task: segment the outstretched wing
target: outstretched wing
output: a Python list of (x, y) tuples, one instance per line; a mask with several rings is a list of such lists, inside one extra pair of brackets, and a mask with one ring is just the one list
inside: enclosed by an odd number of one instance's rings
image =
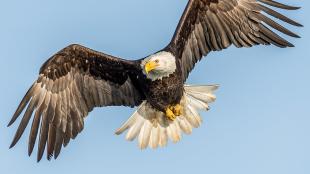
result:
[(42, 66), (38, 80), (33, 84), (21, 102), (17, 110), (10, 121), (9, 125), (13, 124), (26, 107), (26, 110), (11, 145), (12, 148), (18, 142), (33, 114), (34, 113), (29, 140), (28, 152), (30, 156), (35, 144), (36, 138), (40, 128), (37, 160), (41, 160), (44, 150), (47, 143), (47, 158), (49, 159), (54, 155), (55, 159), (59, 155), (62, 145), (66, 146), (70, 140), (75, 138), (78, 133), (82, 131), (84, 123), (84, 119), (94, 107), (105, 106), (136, 106), (142, 102), (143, 97), (139, 92), (135, 85), (135, 80), (136, 63), (124, 60), (100, 53), (79, 45), (70, 45), (53, 56)]
[(180, 60), (183, 73), (183, 80), (185, 81), (189, 73), (193, 68), (196, 62), (200, 60), (211, 51), (219, 51), (228, 47), (233, 44), (237, 47), (249, 47), (260, 44), (267, 45), (273, 44), (279, 47), (292, 47), (293, 45), (278, 35), (273, 31), (270, 28), (277, 30), (280, 32), (293, 37), (299, 37), (299, 36), (280, 25), (266, 15), (267, 14), (280, 20), (295, 26), (303, 26), (298, 23), (275, 11), (268, 7), (269, 6), (289, 10), (295, 10), (299, 8), (286, 5), (270, 0), (190, 0), (186, 8), (175, 32), (173, 39), (167, 48), (174, 53)]

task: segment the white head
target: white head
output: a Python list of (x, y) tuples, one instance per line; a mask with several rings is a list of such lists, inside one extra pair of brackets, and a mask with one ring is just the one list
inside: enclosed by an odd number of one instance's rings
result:
[(171, 74), (175, 72), (176, 68), (176, 61), (174, 56), (169, 52), (162, 51), (148, 57), (143, 60), (141, 64), (141, 69), (142, 67), (143, 72), (147, 77), (147, 78), (152, 80), (152, 81), (156, 80), (161, 79), (164, 77), (168, 77)]

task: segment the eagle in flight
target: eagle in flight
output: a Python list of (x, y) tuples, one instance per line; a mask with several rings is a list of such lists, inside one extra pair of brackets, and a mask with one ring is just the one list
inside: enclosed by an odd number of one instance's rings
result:
[(199, 110), (208, 110), (208, 105), (215, 100), (214, 91), (219, 87), (215, 85), (184, 85), (185, 81), (197, 62), (212, 51), (219, 51), (227, 48), (232, 45), (239, 47), (251, 47), (255, 45), (274, 45), (282, 48), (294, 46), (275, 32), (277, 31), (286, 35), (298, 38), (299, 36), (284, 27), (269, 17), (273, 17), (289, 24), (296, 26), (302, 25), (274, 10), (276, 9), (295, 10), (300, 8), (286, 5), (272, 0), (189, 0), (170, 43), (163, 49), (142, 59), (132, 60), (126, 60), (93, 50), (77, 44), (70, 45), (61, 50), (46, 61), (41, 67), (38, 78), (25, 95), (9, 123), (10, 127), (22, 113), (24, 113), (10, 148), (18, 142), (32, 117), (31, 131), (29, 136), (28, 153), (31, 156), (37, 137), (38, 139), (38, 147), (37, 160), (40, 161), (46, 148), (48, 161), (53, 156), (57, 158), (62, 148), (67, 146), (71, 139), (75, 139), (78, 134), (83, 130), (85, 117), (96, 107), (111, 106), (122, 106), (137, 107), (137, 109), (127, 121), (115, 133), (120, 134), (127, 130), (126, 139), (131, 141), (137, 138), (139, 147), (143, 149), (149, 147), (154, 148), (166, 146), (168, 140), (178, 142), (181, 138), (182, 133), (191, 134), (192, 129), (200, 126), (202, 119), (199, 114)]

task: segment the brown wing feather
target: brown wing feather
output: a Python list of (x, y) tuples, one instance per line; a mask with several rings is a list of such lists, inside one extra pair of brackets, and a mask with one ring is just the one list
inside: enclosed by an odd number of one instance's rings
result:
[(302, 25), (276, 11), (269, 8), (267, 5), (282, 9), (291, 10), (296, 10), (298, 7), (289, 6), (272, 0), (190, 0), (184, 12), (176, 30), (173, 38), (167, 49), (175, 53), (175, 54), (180, 60), (183, 72), (183, 80), (185, 81), (189, 73), (193, 68), (196, 62), (211, 51), (219, 51), (228, 47), (233, 44), (237, 47), (250, 47), (261, 44), (264, 45), (268, 45), (272, 44), (281, 47), (292, 47), (293, 45), (271, 30), (271, 28), (277, 30), (282, 33), (294, 37), (299, 37), (298, 35), (292, 32), (271, 19), (266, 15), (263, 12), (275, 18), (295, 26), (302, 26)]
[(134, 62), (127, 61), (94, 51), (79, 45), (71, 45), (62, 50), (52, 57), (42, 66), (38, 80), (32, 86), (28, 91), (18, 107), (9, 124), (13, 124), (26, 107), (26, 110), (11, 145), (12, 148), (19, 140), (34, 113), (29, 139), (28, 154), (32, 154), (38, 132), (39, 134), (38, 161), (40, 161), (47, 144), (47, 158), (49, 159), (54, 155), (55, 159), (59, 154), (63, 145), (66, 146), (70, 140), (75, 138), (79, 132), (81, 132), (84, 126), (84, 119), (94, 107), (117, 105), (129, 106), (133, 107), (141, 103), (143, 97), (133, 83), (134, 78), (135, 64)]

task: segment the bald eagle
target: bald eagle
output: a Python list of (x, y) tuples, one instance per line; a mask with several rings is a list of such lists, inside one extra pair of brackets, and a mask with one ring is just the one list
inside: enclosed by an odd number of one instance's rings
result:
[(227, 48), (231, 45), (238, 47), (251, 47), (255, 45), (274, 45), (282, 48), (293, 47), (291, 43), (279, 36), (275, 30), (286, 35), (294, 37), (300, 37), (268, 17), (271, 16), (289, 24), (296, 26), (302, 25), (272, 9), (272, 7), (288, 10), (295, 10), (299, 8), (290, 6), (271, 0), (189, 0), (187, 5), (171, 41), (165, 48), (144, 58), (135, 60), (126, 60), (93, 50), (77, 44), (71, 45), (61, 50), (45, 62), (41, 67), (38, 78), (30, 88), (22, 100), (11, 120), (9, 126), (13, 124), (21, 114), (25, 110), (15, 136), (10, 147), (14, 146), (18, 142), (31, 118), (32, 122), (29, 139), (28, 154), (32, 154), (36, 140), (38, 136), (38, 151), (37, 160), (40, 161), (46, 148), (47, 159), (57, 158), (63, 146), (67, 146), (71, 139), (75, 139), (78, 134), (83, 130), (85, 117), (96, 107), (111, 106), (122, 106), (137, 107), (137, 109), (127, 121), (115, 133), (120, 134), (127, 130), (126, 139), (131, 141), (137, 138), (139, 147), (143, 149), (148, 147), (155, 148), (166, 145), (169, 139), (174, 142), (179, 142), (182, 133), (189, 134), (203, 122), (199, 114), (199, 110), (208, 110), (209, 104), (215, 100), (214, 92), (219, 85), (184, 85), (185, 81), (197, 62), (212, 51), (219, 51)]

